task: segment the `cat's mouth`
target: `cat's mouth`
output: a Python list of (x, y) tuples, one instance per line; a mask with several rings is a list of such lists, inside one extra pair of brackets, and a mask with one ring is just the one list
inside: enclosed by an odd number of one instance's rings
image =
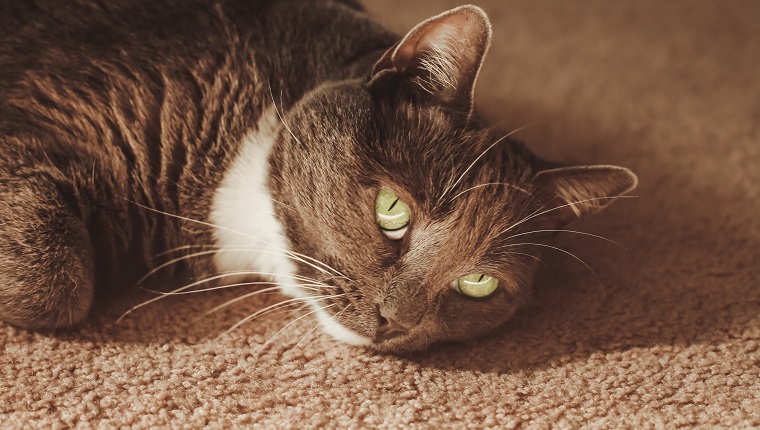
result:
[(434, 340), (432, 336), (420, 336), (426, 329), (424, 325), (419, 325), (410, 329), (405, 328), (391, 320), (380, 317), (377, 327), (373, 330), (365, 328), (361, 331), (374, 331), (373, 335), (369, 336), (348, 326), (339, 320), (340, 316), (332, 315), (321, 309), (315, 308), (315, 313), (323, 331), (334, 339), (351, 345), (368, 347), (379, 352), (396, 353), (408, 352), (426, 349)]
[(427, 349), (434, 340), (432, 336), (423, 335), (424, 328), (420, 327), (416, 327), (415, 329), (393, 337), (385, 339), (377, 339), (369, 346), (373, 349), (379, 352), (398, 354), (424, 350)]
[[(316, 318), (322, 331), (337, 341), (351, 345), (368, 347), (379, 352), (398, 353), (408, 352), (426, 349), (436, 339), (429, 323), (421, 322), (413, 327), (405, 327), (392, 319), (384, 317), (378, 308), (364, 300), (351, 300), (342, 288), (332, 292), (330, 297), (318, 297), (307, 291), (296, 287), (291, 288), (281, 287), (283, 293), (304, 301), (310, 305), (311, 311)], [(333, 284), (330, 288), (339, 288)]]
[(335, 316), (328, 313), (323, 306), (316, 304), (312, 304), (316, 317), (323, 331), (335, 339), (342, 342), (358, 346), (369, 346), (373, 344), (373, 339), (363, 335), (347, 327), (339, 321)]

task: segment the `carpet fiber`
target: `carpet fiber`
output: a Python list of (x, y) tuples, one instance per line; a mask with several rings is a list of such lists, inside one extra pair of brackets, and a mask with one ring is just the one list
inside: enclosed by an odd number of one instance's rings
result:
[[(124, 309), (150, 296), (132, 297), (98, 310), (81, 330), (55, 333), (28, 333), (0, 323), (0, 428), (113, 426), (215, 428), (255, 425), (272, 428), (337, 427), (498, 427), (502, 428), (649, 427), (760, 427), (760, 112), (760, 2), (700, 0), (690, 2), (520, 1), (483, 0), (478, 2), (491, 16), (496, 33), (476, 97), (483, 113), (507, 131), (529, 123), (540, 123), (518, 135), (542, 156), (571, 162), (621, 164), (640, 174), (639, 198), (619, 201), (606, 212), (575, 225), (578, 229), (611, 238), (629, 250), (591, 237), (562, 236), (557, 243), (589, 263), (596, 275), (565, 253), (546, 254), (533, 304), (491, 337), (467, 344), (438, 346), (428, 353), (404, 358), (382, 356), (340, 344), (321, 334), (307, 316), (274, 336), (298, 313), (267, 316), (216, 341), (214, 337), (251, 311), (279, 299), (251, 301), (196, 321), (202, 312), (242, 291), (187, 296), (159, 301), (132, 314), (117, 326), (113, 323)], [(458, 4), (453, 1), (385, 1), (367, 2), (371, 11), (390, 27), (402, 32), (421, 19)]]

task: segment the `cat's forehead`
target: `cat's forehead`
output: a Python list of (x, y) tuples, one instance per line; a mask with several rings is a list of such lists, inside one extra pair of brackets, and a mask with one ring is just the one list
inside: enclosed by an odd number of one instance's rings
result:
[(379, 172), (407, 186), (408, 191), (420, 199), (430, 198), (439, 195), (444, 187), (459, 185), (454, 183), (457, 175), (465, 174), (469, 178), (468, 166), (478, 157), (489, 138), (489, 132), (470, 127), (434, 108), (420, 108), (402, 104), (389, 112), (381, 112), (373, 116), (374, 128), (366, 143), (367, 156), (376, 165)]
[(502, 209), (520, 205), (533, 197), (530, 178), (534, 169), (530, 159), (525, 157), (519, 145), (502, 139), (489, 130), (480, 130), (467, 127), (460, 127), (435, 115), (420, 115), (417, 120), (396, 122), (379, 135), (373, 148), (371, 157), (376, 165), (380, 181), (396, 185), (426, 207), (428, 211), (439, 213), (458, 212), (462, 216), (478, 219), (487, 218), (494, 213), (503, 213)]

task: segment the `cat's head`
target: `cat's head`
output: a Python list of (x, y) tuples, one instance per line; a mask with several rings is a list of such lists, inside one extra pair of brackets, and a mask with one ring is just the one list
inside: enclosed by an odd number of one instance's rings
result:
[(479, 125), (472, 117), (473, 87), (491, 39), (490, 23), (481, 9), (464, 5), (419, 24), (378, 60), (367, 79), (319, 87), (288, 112), (284, 120), (291, 130), (283, 130), (271, 159), (271, 186), (278, 213), (294, 251), (314, 259), (299, 264), (300, 275), (322, 281), (327, 286), (301, 291), (303, 295), (322, 296), (317, 303), (325, 309), (316, 312), (325, 330), (340, 340), (396, 352), (423, 349), (435, 341), (468, 339), (491, 330), (506, 321), (527, 298), (536, 258), (553, 231), (581, 216), (595, 212), (635, 186), (637, 178), (627, 169), (612, 166), (548, 167), (520, 145)]

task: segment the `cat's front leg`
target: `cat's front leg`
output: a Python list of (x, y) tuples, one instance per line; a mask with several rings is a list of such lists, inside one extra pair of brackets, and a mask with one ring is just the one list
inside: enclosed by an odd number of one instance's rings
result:
[(66, 201), (61, 193), (50, 180), (39, 177), (17, 178), (0, 174), (0, 279), (0, 320), (25, 328), (56, 328), (72, 325), (82, 320), (87, 314), (92, 304), (94, 293), (94, 268), (90, 240), (84, 223)]

